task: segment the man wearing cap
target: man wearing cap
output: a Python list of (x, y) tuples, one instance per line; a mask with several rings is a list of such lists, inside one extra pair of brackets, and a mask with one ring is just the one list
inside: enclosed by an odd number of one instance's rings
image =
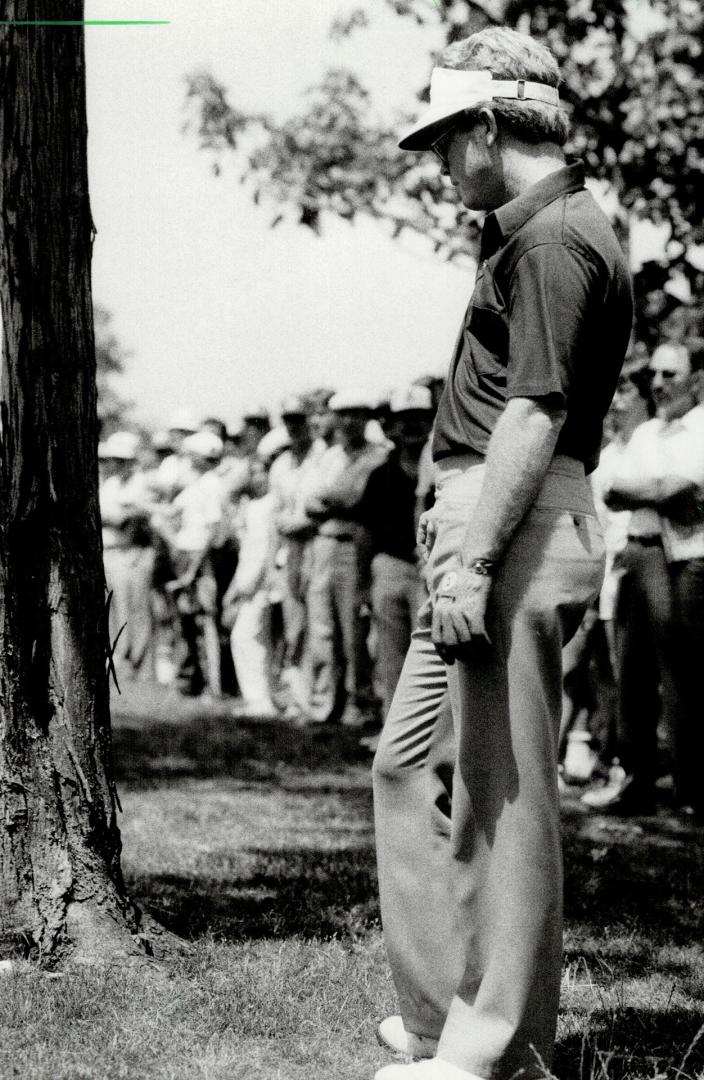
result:
[(321, 454), (335, 442), (336, 426), (335, 414), (329, 409), (329, 403), (334, 395), (333, 391), (328, 388), (319, 388), (310, 392), (305, 396), (309, 412), (308, 423), (314, 442)]
[(233, 718), (245, 715), (273, 718), (279, 714), (272, 697), (273, 640), (271, 614), (273, 569), (276, 544), (273, 501), (269, 484), (269, 469), (271, 458), (267, 453), (266, 441), (272, 444), (271, 436), (275, 434), (281, 446), (281, 432), (274, 428), (260, 442), (250, 466), (246, 494), (237, 516), (239, 555), (236, 571), (223, 599), (223, 623), (231, 629), (230, 640), (232, 658), (242, 701), (233, 710)]
[[(599, 590), (603, 568), (603, 545), (586, 476), (597, 463), (604, 421), (632, 329), (632, 303), (628, 270), (612, 228), (585, 188), (583, 165), (565, 165), (566, 117), (559, 104), (557, 62), (545, 47), (514, 31), (492, 27), (446, 48), (432, 74), (429, 110), (401, 142), (402, 149), (435, 152), (464, 206), (486, 213), (476, 280), (436, 417), (433, 442), (437, 503), (421, 522), (421, 537), (430, 552), (426, 571), (431, 598), (421, 613), (375, 759), (374, 782), (382, 921), (402, 1015), (384, 1020), (379, 1035), (393, 1049), (424, 1060), (380, 1069), (376, 1080), (440, 1080), (544, 1075), (552, 1055), (561, 975), (561, 860), (556, 752), (561, 708), (561, 651)], [(442, 723), (443, 661), (451, 703), (451, 723)]]
[(252, 459), (262, 438), (266, 435), (271, 428), (270, 417), (267, 409), (261, 403), (251, 402), (245, 405), (242, 410), (242, 429), (240, 440), (242, 451), (245, 456)]
[(384, 716), (388, 712), (407, 651), (417, 612), (426, 595), (425, 585), (421, 576), (416, 538), (418, 519), (425, 506), (418, 504), (419, 463), (432, 426), (433, 410), (431, 391), (423, 386), (411, 385), (393, 390), (389, 400), (389, 416), (386, 429), (393, 446), (386, 460), (371, 473), (362, 500), (361, 517), (370, 532), (372, 556), (372, 609), (376, 634), (376, 681), (381, 688)]
[(186, 409), (181, 408), (171, 415), (168, 426), (168, 435), (172, 452), (161, 461), (153, 478), (154, 486), (158, 496), (169, 502), (195, 478), (188, 457), (182, 453), (182, 446), (185, 439), (198, 431), (199, 425), (197, 419)]
[(312, 545), (310, 583), (307, 596), (309, 643), (307, 660), (309, 687), (307, 705), (308, 717), (316, 723), (336, 719), (343, 705), (342, 724), (359, 728), (371, 717), (374, 701), (368, 645), (370, 595), (369, 564), (370, 560), (369, 533), (360, 520), (360, 505), (370, 472), (385, 459), (387, 449), (369, 443), (364, 433), (376, 405), (369, 395), (351, 390), (338, 392), (330, 399), (329, 408), (336, 415), (339, 442), (324, 452), (317, 466), (317, 482), (308, 495), (305, 505), (306, 514), (319, 525)]
[[(184, 653), (177, 678), (184, 693), (197, 694), (206, 685), (209, 692), (216, 697), (221, 694), (220, 643), (216, 620), (217, 612), (217, 587), (211, 557), (212, 548), (220, 542), (224, 516), (223, 484), (215, 469), (224, 451), (222, 440), (211, 432), (203, 430), (186, 437), (182, 444), (182, 451), (195, 478), (176, 497), (169, 507), (157, 511), (153, 521), (169, 544), (176, 575), (166, 588), (176, 597)], [(202, 636), (205, 658), (205, 673), (199, 659), (199, 641)]]
[(288, 435), (290, 445), (279, 456), (270, 469), (270, 485), (274, 507), (274, 519), (278, 535), (277, 566), (281, 585), (285, 648), (282, 676), (289, 698), (287, 712), (290, 719), (298, 718), (305, 709), (303, 662), (307, 618), (306, 609), (306, 594), (310, 570), (311, 542), (317, 527), (305, 511), (306, 494), (315, 480), (321, 449), (313, 446), (313, 436), (308, 424), (309, 406), (301, 396), (291, 395), (284, 400), (281, 407), (281, 419)]
[(109, 617), (109, 631), (117, 677), (151, 674), (153, 619), (151, 597), (154, 566), (154, 554), (147, 524), (149, 495), (144, 475), (137, 467), (142, 442), (137, 434), (129, 431), (116, 431), (98, 445), (100, 469), (100, 504), (102, 523), (103, 555), (106, 584), (110, 596)]

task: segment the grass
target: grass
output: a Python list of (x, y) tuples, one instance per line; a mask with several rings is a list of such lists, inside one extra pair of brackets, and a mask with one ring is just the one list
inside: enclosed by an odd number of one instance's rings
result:
[[(129, 692), (115, 705), (115, 751), (122, 804), (123, 864), (132, 895), (166, 926), (192, 942), (192, 952), (167, 963), (158, 979), (139, 969), (111, 968), (51, 979), (26, 969), (0, 980), (0, 1078), (28, 1080), (259, 1080), (368, 1080), (388, 1058), (374, 1042), (376, 1020), (394, 1009), (394, 996), (381, 939), (374, 864), (369, 764), (351, 733), (294, 731), (276, 723), (232, 720), (222, 711), (154, 692), (139, 702)], [(668, 815), (631, 822), (586, 816), (569, 800), (564, 814), (567, 930), (562, 1002), (554, 1072), (562, 1080), (681, 1080), (704, 1075), (704, 956), (702, 950), (702, 834)]]

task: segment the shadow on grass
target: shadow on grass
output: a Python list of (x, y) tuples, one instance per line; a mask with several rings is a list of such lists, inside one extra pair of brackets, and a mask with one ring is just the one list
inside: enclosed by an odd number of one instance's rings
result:
[(648, 1078), (680, 1078), (686, 1080), (702, 1075), (704, 1064), (704, 1016), (680, 1007), (661, 1009), (635, 1008), (626, 1005), (612, 1009), (600, 1009), (591, 1013), (586, 1023), (582, 1021), (582, 1032), (560, 1040), (556, 1046), (553, 1071), (562, 1080), (594, 1080), (600, 1076), (608, 1080), (644, 1080)]
[[(371, 756), (359, 746), (359, 732), (333, 726), (297, 729), (279, 721), (230, 717), (228, 706), (218, 705), (206, 711), (201, 703), (161, 692), (146, 701), (125, 697), (114, 706), (113, 742), (117, 781), (132, 788), (152, 788), (184, 780), (221, 777), (261, 791), (268, 785), (292, 793), (344, 792), (345, 800), (369, 802)], [(607, 820), (585, 814), (569, 804), (563, 813), (566, 921), (584, 940), (593, 934), (597, 959), (599, 943), (614, 934), (647, 935), (650, 941), (679, 945), (701, 940), (704, 929), (704, 849), (701, 830), (691, 829), (671, 815), (629, 821)], [(197, 934), (207, 929), (217, 933), (254, 935), (312, 933), (324, 936), (346, 926), (344, 908), (349, 905), (347, 854), (307, 850), (286, 852), (279, 879), (267, 880), (273, 896), (237, 900), (239, 886), (251, 888), (251, 883), (217, 882), (213, 887), (228, 894), (208, 900), (208, 884), (175, 879), (162, 884), (169, 894), (178, 933)], [(638, 950), (635, 946), (627, 962), (638, 966)], [(314, 885), (321, 874), (325, 885), (318, 896)], [(139, 887), (146, 906), (150, 907), (149, 890)], [(353, 893), (364, 908), (363, 887)], [(366, 886), (376, 896), (373, 879)], [(376, 902), (370, 907), (376, 920)]]
[[(324, 851), (317, 848), (243, 849), (229, 854), (233, 872), (220, 868), (212, 878), (171, 875), (138, 877), (130, 883), (133, 896), (178, 935), (193, 939), (207, 933), (229, 939), (301, 936), (308, 937), (355, 936), (379, 927), (375, 855), (370, 838), (359, 846)], [(611, 983), (614, 977), (636, 977), (653, 973), (653, 949), (665, 945), (684, 947), (702, 941), (701, 854), (698, 844), (686, 845), (677, 853), (650, 850), (646, 838), (640, 837), (638, 843), (610, 849), (595, 862), (590, 844), (568, 835), (565, 853), (565, 904), (568, 935), (565, 962), (585, 961), (595, 982)], [(682, 978), (692, 974), (693, 960), (679, 955), (657, 958), (657, 972), (662, 975)], [(357, 805), (358, 793), (352, 790), (344, 795)]]
[(227, 716), (202, 714), (168, 719), (150, 719), (123, 713), (113, 725), (113, 742), (116, 780), (134, 787), (152, 786), (186, 777), (201, 778), (225, 777), (253, 781), (280, 781), (283, 768), (313, 773), (344, 775), (355, 765), (370, 766), (371, 754), (360, 746), (360, 732), (333, 725), (299, 729), (279, 721), (248, 718), (234, 720)]
[[(643, 819), (639, 822), (603, 822), (581, 815), (566, 813), (563, 818), (566, 923), (594, 937), (597, 946), (606, 944), (611, 934), (647, 935), (649, 944), (685, 945), (701, 941), (704, 930), (704, 849), (701, 842), (701, 830), (684, 827), (673, 817)], [(637, 948), (628, 955), (636, 963)]]
[[(371, 833), (359, 830), (358, 821), (369, 819), (369, 755), (359, 748), (359, 733), (337, 728), (294, 729), (280, 722), (231, 718), (226, 707), (204, 710), (202, 704), (162, 697), (147, 709), (124, 699), (115, 710), (114, 745), (118, 782), (134, 789), (179, 787), (189, 779), (226, 779), (228, 788), (260, 794), (268, 789), (315, 797), (329, 790), (338, 797), (337, 833), (306, 848), (296, 834), (291, 847), (250, 846), (210, 852), (214, 859), (193, 873), (132, 874), (129, 884), (132, 897), (178, 935), (193, 940), (209, 936), (229, 942), (292, 938), (356, 940), (379, 930), (376, 872)], [(576, 971), (575, 1018), (565, 1017), (566, 1033), (557, 1046), (554, 1070), (561, 1080), (642, 1080), (647, 1077), (690, 1078), (704, 1069), (704, 1038), (696, 1042), (701, 1023), (701, 957), (695, 946), (702, 940), (704, 865), (702, 830), (693, 829), (671, 814), (636, 820), (606, 819), (567, 805), (563, 814), (567, 940), (566, 965)], [(583, 1006), (584, 986), (591, 984), (594, 1008)], [(679, 988), (670, 1008), (667, 985)], [(649, 1005), (648, 985), (658, 997)]]
[(134, 877), (129, 883), (131, 896), (170, 930), (184, 938), (194, 939), (207, 935), (223, 940), (234, 941), (297, 937), (322, 939), (355, 938), (380, 927), (375, 858), (371, 845), (352, 850), (323, 852), (313, 849), (242, 849), (237, 860), (243, 867), (250, 865), (252, 871), (209, 879), (171, 875)]

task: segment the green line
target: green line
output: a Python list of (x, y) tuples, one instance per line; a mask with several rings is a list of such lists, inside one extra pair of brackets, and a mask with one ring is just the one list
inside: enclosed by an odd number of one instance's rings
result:
[(17, 26), (74, 26), (97, 25), (169, 25), (171, 20), (36, 20), (32, 21), (12, 20), (0, 20), (0, 25)]

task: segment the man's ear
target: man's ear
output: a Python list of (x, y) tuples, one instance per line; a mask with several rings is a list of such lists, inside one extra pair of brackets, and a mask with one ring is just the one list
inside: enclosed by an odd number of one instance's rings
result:
[(495, 115), (492, 109), (483, 106), (479, 111), (478, 115), (478, 119), (485, 129), (485, 134), (486, 142), (488, 147), (495, 145), (498, 139), (498, 127)]

